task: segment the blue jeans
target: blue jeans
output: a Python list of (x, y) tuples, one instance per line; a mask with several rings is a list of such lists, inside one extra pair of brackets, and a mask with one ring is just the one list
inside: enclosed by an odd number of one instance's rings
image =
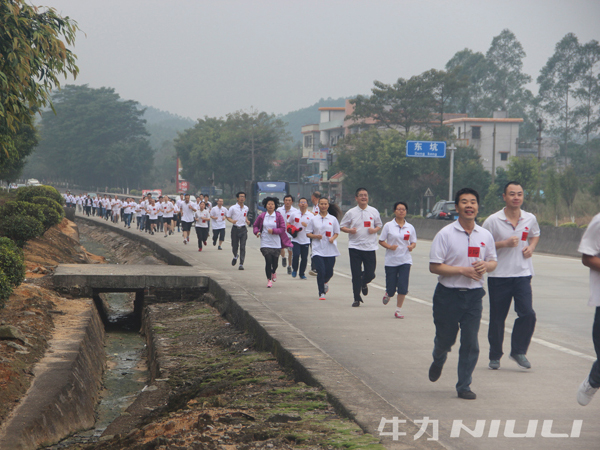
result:
[(130, 227), (131, 223), (132, 214), (130, 213), (124, 213), (123, 216), (124, 221), (126, 226)]
[(506, 278), (498, 277), (488, 277), (488, 284), (490, 308), (488, 339), (490, 344), (489, 360), (499, 360), (503, 354), (502, 350), (506, 319), (514, 297), (514, 309), (518, 316), (514, 323), (511, 341), (511, 354), (526, 354), (535, 328), (536, 320), (536, 315), (532, 307), (531, 276)]
[(433, 298), (433, 316), (436, 329), (433, 354), (434, 364), (440, 367), (444, 365), (448, 353), (455, 342), (460, 328), (461, 332), (458, 367), (458, 381), (456, 385), (456, 391), (461, 392), (469, 391), (473, 372), (477, 362), (479, 354), (478, 334), (482, 312), (482, 299), (486, 292), (482, 288), (474, 289), (466, 289), (448, 288), (438, 283)]
[(307, 265), (308, 259), (308, 252), (310, 244), (300, 244), (296, 242), (293, 242), (292, 270), (295, 272), (299, 272), (300, 276), (304, 276)]
[(336, 257), (325, 257), (321, 256), (313, 255), (313, 261), (314, 267), (317, 272), (317, 280), (319, 295), (325, 292), (324, 284), (329, 282), (333, 275)]

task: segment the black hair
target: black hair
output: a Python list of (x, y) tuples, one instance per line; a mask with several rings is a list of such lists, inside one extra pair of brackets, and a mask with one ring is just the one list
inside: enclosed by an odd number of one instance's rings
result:
[(284, 202), (285, 200), (285, 199), (289, 197), (290, 198), (293, 200), (293, 196), (289, 194), (288, 194), (284, 196)]
[(262, 203), (263, 207), (267, 208), (266, 207), (268, 202), (273, 201), (275, 205), (275, 209), (277, 209), (279, 206), (279, 199), (276, 197), (267, 197), (263, 199)]
[(330, 202), (328, 198), (327, 197), (323, 197), (319, 199), (319, 201), (324, 200), (328, 201), (329, 206), (327, 211), (328, 213), (329, 214), (333, 216), (339, 221), (342, 216), (342, 212), (340, 208), (337, 204)]
[(407, 203), (406, 203), (402, 201), (399, 201), (394, 204), (393, 211), (395, 212), (397, 208), (397, 206), (401, 204), (402, 205), (405, 207), (407, 214), (408, 212), (408, 207)]
[(241, 192), (236, 193), (236, 198), (240, 198), (239, 197), (242, 193), (245, 197), (246, 195), (247, 194), (243, 191), (239, 191)]
[(355, 192), (355, 197), (357, 197), (359, 193), (360, 192), (364, 190), (364, 191), (368, 193), (368, 190), (367, 189), (363, 187), (359, 187)]
[(522, 187), (521, 183), (517, 181), (509, 181), (505, 186), (503, 192), (505, 194), (506, 194), (508, 186), (511, 185), (517, 185)]
[(308, 200), (304, 197), (300, 197), (302, 198), (299, 198), (298, 202), (300, 202), (302, 200), (306, 200), (308, 204)]
[(322, 198), (321, 197), (321, 193), (319, 191), (315, 191), (310, 195), (313, 196), (318, 199)]
[(479, 204), (479, 195), (477, 191), (471, 188), (466, 187), (468, 188), (463, 188), (458, 191), (455, 196), (455, 205), (459, 205), (460, 196), (466, 194), (471, 194), (475, 196), (477, 201), (478, 206)]

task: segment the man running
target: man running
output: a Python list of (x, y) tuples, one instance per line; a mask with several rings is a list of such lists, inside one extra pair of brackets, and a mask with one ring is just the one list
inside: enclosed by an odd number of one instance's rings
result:
[(217, 202), (217, 206), (213, 207), (210, 212), (212, 229), (213, 229), (213, 246), (217, 246), (217, 240), (219, 241), (218, 250), (222, 250), (222, 244), (224, 241), (225, 235), (226, 223), (225, 219), (228, 211), (226, 207), (223, 207), (223, 199), (219, 198)]
[(182, 202), (180, 207), (181, 211), (181, 226), (183, 233), (183, 243), (185, 244), (189, 243), (189, 237), (192, 224), (195, 222), (194, 213), (199, 209), (196, 203), (190, 201), (190, 194), (185, 194), (183, 204)]
[[(226, 214), (226, 219), (233, 224), (231, 232), (231, 240), (232, 250), (234, 257), (232, 260), (232, 265), (234, 267), (239, 257), (239, 270), (244, 270), (244, 266), (246, 243), (248, 234), (247, 227), (250, 223), (247, 217), (249, 209), (248, 207), (244, 205), (246, 196), (245, 192), (238, 192), (236, 195), (237, 203), (229, 208)], [(238, 245), (239, 247), (239, 256), (238, 253)]]
[[(288, 224), (291, 214), (298, 211), (293, 205), (293, 196), (289, 194), (284, 196), (284, 205), (278, 208), (277, 210), (283, 217), (286, 223), (286, 228)], [(291, 263), (292, 259), (292, 248), (287, 248), (288, 257), (286, 260), (286, 251), (283, 247), (281, 250), (282, 264), (282, 268), (287, 266), (287, 273), (291, 275), (292, 271)], [(289, 240), (293, 237), (288, 233)], [(289, 260), (289, 266), (287, 263)]]

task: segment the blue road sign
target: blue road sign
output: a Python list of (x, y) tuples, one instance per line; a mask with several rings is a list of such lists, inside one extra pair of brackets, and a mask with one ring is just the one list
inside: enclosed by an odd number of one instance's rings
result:
[(446, 142), (442, 141), (407, 141), (406, 148), (406, 157), (442, 158), (446, 158)]

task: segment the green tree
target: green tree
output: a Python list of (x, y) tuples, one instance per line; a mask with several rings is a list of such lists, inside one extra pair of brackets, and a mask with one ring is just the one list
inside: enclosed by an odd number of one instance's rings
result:
[(561, 196), (561, 189), (558, 175), (554, 167), (550, 167), (546, 172), (546, 178), (544, 186), (544, 196), (547, 204), (552, 210), (555, 220), (555, 226), (558, 226), (558, 210), (560, 202)]
[(581, 102), (574, 110), (574, 116), (576, 120), (580, 120), (583, 124), (583, 132), (586, 137), (586, 142), (585, 151), (589, 151), (590, 134), (594, 133), (600, 129), (600, 45), (598, 41), (593, 40), (582, 46), (580, 50), (581, 51), (582, 75), (578, 89), (575, 90), (574, 97)]
[(561, 192), (562, 197), (565, 201), (567, 206), (571, 221), (574, 222), (575, 220), (573, 213), (573, 204), (576, 196), (579, 190), (579, 179), (577, 174), (572, 166), (568, 166), (560, 176), (559, 179), (559, 184)]
[(457, 79), (466, 80), (466, 85), (460, 89), (452, 97), (448, 107), (448, 112), (465, 113), (472, 117), (487, 117), (483, 104), (484, 98), (484, 84), (488, 77), (490, 70), (489, 62), (483, 54), (479, 52), (476, 53), (469, 49), (465, 49), (458, 52), (447, 62), (445, 67), (447, 71), (455, 72)]
[(91, 89), (87, 85), (81, 86), (66, 85), (63, 90), (54, 94), (53, 98), (56, 114), (47, 111), (43, 113), (41, 127), (41, 139), (35, 156), (40, 159), (44, 172), (37, 175), (42, 178), (59, 178), (72, 181), (84, 186), (142, 187), (142, 181), (152, 179), (153, 152), (149, 144), (142, 114), (144, 110), (139, 110), (137, 102), (129, 100), (125, 101), (111, 88)]
[(59, 86), (59, 76), (77, 75), (78, 69), (75, 63), (76, 57), (64, 44), (73, 45), (78, 28), (76, 23), (67, 17), (63, 18), (53, 9), (42, 9), (28, 5), (24, 0), (5, 0), (0, 3), (0, 178), (4, 178), (20, 168), (19, 161), (24, 159), (28, 153), (22, 143), (19, 144), (17, 135), (33, 125), (32, 117), (35, 111), (41, 107), (50, 104), (50, 94), (53, 88)]
[(580, 80), (583, 70), (580, 46), (577, 37), (572, 33), (568, 33), (556, 44), (554, 53), (543, 67), (537, 80), (539, 87), (539, 94), (542, 107), (549, 119), (549, 131), (561, 139), (561, 149), (563, 156), (567, 156), (568, 146), (578, 130), (573, 104), (573, 97), (577, 84)]
[(433, 69), (422, 74), (422, 77), (429, 86), (433, 111), (430, 119), (435, 120), (440, 123), (432, 129), (433, 138), (436, 140), (444, 140), (449, 139), (452, 134), (452, 130), (450, 127), (443, 125), (444, 118), (444, 114), (449, 112), (448, 108), (452, 100), (460, 91), (466, 87), (467, 83), (466, 79), (459, 76), (460, 71), (456, 69), (449, 71), (440, 71)]

